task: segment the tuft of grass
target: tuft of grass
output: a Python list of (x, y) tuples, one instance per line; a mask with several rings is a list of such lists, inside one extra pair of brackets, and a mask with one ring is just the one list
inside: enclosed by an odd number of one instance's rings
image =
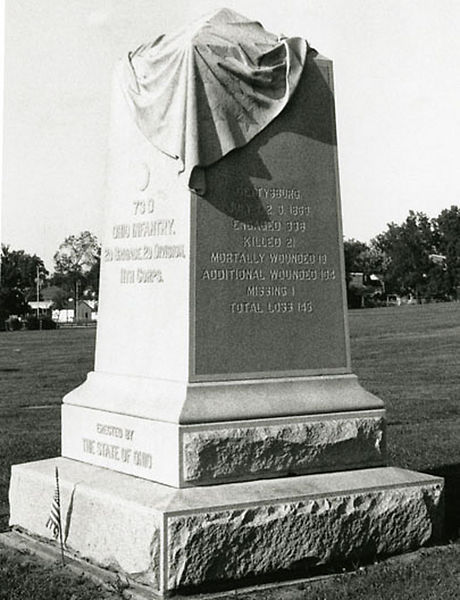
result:
[(34, 555), (0, 547), (0, 600), (105, 600), (118, 598), (99, 585), (94, 584), (85, 574), (76, 575), (58, 563), (50, 565), (41, 562)]
[(115, 579), (107, 584), (109, 590), (110, 590), (115, 594), (117, 598), (124, 600), (132, 600), (132, 594), (129, 594), (128, 591), (131, 587), (130, 583), (126, 578), (122, 578), (118, 573)]

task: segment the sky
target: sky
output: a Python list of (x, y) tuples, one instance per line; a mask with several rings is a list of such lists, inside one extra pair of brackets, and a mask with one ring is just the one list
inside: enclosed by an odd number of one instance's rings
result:
[(421, 211), (432, 217), (454, 204), (460, 204), (460, 179), (457, 175), (460, 133), (460, 71), (456, 65), (460, 52), (460, 2), (456, 0), (230, 0), (167, 0), (6, 0), (5, 21), (4, 129), (1, 242), (41, 256), (50, 270), (54, 253), (65, 237), (88, 229), (100, 237), (102, 227), (111, 73), (118, 59), (141, 44), (183, 26), (207, 12), (225, 6), (261, 22), (268, 31), (306, 38), (317, 51), (333, 60), (338, 134), (338, 145), (344, 236), (366, 242), (385, 229), (388, 222), (403, 222), (410, 210)]

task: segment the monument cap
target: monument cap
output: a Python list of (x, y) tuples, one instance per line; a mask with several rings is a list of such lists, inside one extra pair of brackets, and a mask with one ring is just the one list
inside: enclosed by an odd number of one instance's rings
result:
[(186, 184), (190, 185), (192, 172), (195, 167), (204, 167), (214, 163), (234, 149), (245, 145), (271, 122), (284, 108), (295, 90), (305, 64), (309, 45), (301, 38), (282, 38), (266, 31), (260, 23), (248, 19), (231, 10), (223, 8), (203, 17), (190, 26), (170, 35), (162, 35), (153, 42), (140, 46), (123, 60), (120, 71), (120, 82), (139, 128), (148, 140), (161, 151), (179, 161), (178, 171), (184, 174)]

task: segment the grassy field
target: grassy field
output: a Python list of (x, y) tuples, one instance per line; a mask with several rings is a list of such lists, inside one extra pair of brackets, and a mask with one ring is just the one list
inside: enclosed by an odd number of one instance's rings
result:
[[(109, 590), (105, 590), (102, 585), (95, 584), (83, 575), (79, 576), (72, 573), (67, 568), (57, 564), (44, 564), (32, 555), (25, 555), (17, 551), (0, 547), (0, 600), (101, 600), (123, 598), (122, 595), (111, 594)], [(124, 599), (128, 600), (129, 596), (125, 595)]]
[(364, 387), (384, 400), (387, 412), (389, 464), (410, 468), (443, 476), (446, 480), (446, 535), (449, 539), (458, 537), (460, 528), (460, 303), (449, 303), (350, 311), (349, 316), (353, 368)]
[(60, 454), (60, 405), (63, 395), (84, 381), (88, 371), (92, 370), (94, 357), (95, 329), (84, 328), (80, 329), (63, 329), (47, 331), (0, 332), (0, 526), (5, 525), (8, 510), (7, 497), (11, 464), (51, 457)]
[(63, 328), (58, 330), (6, 332), (0, 333), (0, 383), (1, 389), (0, 410), (41, 405), (59, 405), (62, 399), (62, 395), (74, 388), (84, 380), (88, 371), (92, 370), (94, 358), (95, 328)]
[[(387, 406), (389, 463), (446, 476), (447, 539), (457, 539), (456, 543), (421, 555), (419, 562), (396, 567), (366, 568), (365, 572), (342, 575), (337, 583), (309, 584), (308, 591), (296, 589), (296, 598), (427, 598), (460, 598), (459, 582), (460, 547), (458, 540), (460, 521), (460, 303), (451, 303), (351, 311), (350, 326), (353, 368), (363, 386), (383, 399)], [(58, 455), (60, 451), (60, 418), (59, 405), (64, 394), (83, 381), (93, 365), (95, 329), (61, 329), (56, 331), (0, 332), (0, 513), (3, 517), (0, 523), (5, 528), (8, 508), (7, 499), (10, 464)], [(424, 589), (426, 594), (406, 595), (394, 582), (399, 576), (406, 580), (403, 588)], [(434, 584), (438, 570), (443, 582)], [(375, 584), (375, 591), (366, 595)]]

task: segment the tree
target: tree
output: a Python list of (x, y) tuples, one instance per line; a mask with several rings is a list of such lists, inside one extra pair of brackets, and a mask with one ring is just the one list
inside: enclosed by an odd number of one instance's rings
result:
[(101, 262), (101, 253), (100, 248), (98, 253), (96, 262), (92, 266), (88, 272), (85, 277), (85, 289), (87, 294), (93, 296), (98, 297), (99, 291), (100, 266)]
[(369, 250), (368, 245), (352, 238), (348, 240), (344, 240), (344, 247), (345, 269), (347, 283), (350, 279), (350, 273), (357, 272), (363, 272), (363, 262), (362, 258), (365, 252)]
[(42, 277), (46, 277), (48, 273), (41, 258), (36, 255), (29, 255), (23, 250), (11, 250), (9, 246), (1, 245), (1, 252), (0, 300), (0, 318), (2, 322), (11, 314), (22, 316), (28, 312), (27, 300), (31, 298), (35, 298), (37, 271)]
[(387, 266), (385, 272), (385, 283), (387, 291), (402, 294), (413, 294), (418, 298), (427, 294), (433, 281), (439, 276), (439, 266), (434, 264), (430, 259), (430, 255), (436, 252), (436, 236), (433, 222), (423, 213), (410, 211), (409, 215), (404, 223), (400, 225), (393, 223), (388, 224), (386, 231), (378, 235), (372, 242), (373, 246), (382, 252), (387, 258)]
[(60, 287), (53, 285), (51, 285), (43, 291), (43, 296), (47, 299), (52, 301), (54, 309), (62, 309), (67, 308), (68, 300), (69, 296), (69, 292)]
[(373, 241), (368, 245), (354, 239), (344, 240), (345, 269), (347, 276), (347, 281), (349, 278), (349, 274), (356, 272), (362, 273), (366, 277), (376, 274), (380, 276), (384, 274), (388, 267), (389, 261), (384, 251), (379, 248)]
[(10, 246), (2, 245), (1, 250), (1, 284), (6, 287), (20, 290), (25, 295), (31, 288), (34, 289), (36, 284), (37, 270), (44, 276), (49, 275), (41, 258), (36, 255), (29, 255), (23, 250), (16, 251), (10, 250)]
[(460, 284), (460, 207), (451, 205), (450, 209), (446, 209), (442, 211), (435, 221), (438, 251), (441, 256), (445, 256), (445, 261), (441, 265), (444, 275), (444, 280), (446, 287), (446, 292), (450, 295), (455, 295), (455, 290)]
[[(372, 276), (377, 275), (379, 284), (387, 267), (388, 261), (386, 255), (379, 248), (374, 246), (371, 241), (371, 246), (354, 239), (344, 240), (345, 267), (347, 286), (347, 295), (349, 307), (363, 307), (366, 303), (366, 298), (376, 297), (376, 289), (375, 285), (370, 285)], [(361, 281), (355, 281), (351, 273), (358, 273), (362, 274)]]
[(0, 323), (3, 323), (11, 315), (24, 316), (28, 310), (28, 306), (23, 294), (18, 289), (1, 286), (0, 289)]
[(53, 277), (53, 283), (62, 286), (68, 290), (69, 294), (73, 295), (75, 300), (75, 307), (78, 297), (85, 295), (83, 294), (90, 288), (97, 293), (98, 285), (98, 273), (100, 261), (100, 255), (101, 249), (96, 236), (88, 231), (85, 231), (76, 236), (72, 235), (66, 238), (57, 251), (54, 256), (55, 266), (55, 273)]

